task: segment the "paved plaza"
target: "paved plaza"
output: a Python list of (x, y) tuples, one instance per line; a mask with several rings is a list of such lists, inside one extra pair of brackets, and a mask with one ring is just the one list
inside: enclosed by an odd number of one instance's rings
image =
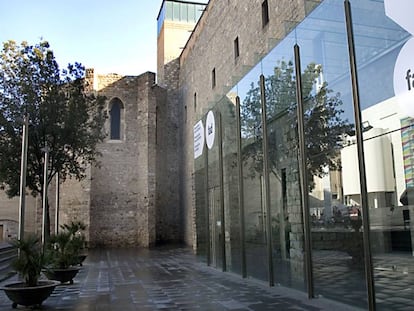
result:
[[(74, 310), (78, 311), (95, 310), (103, 311), (116, 310), (124, 311), (135, 310), (145, 311), (154, 310), (209, 310), (213, 311), (228, 310), (333, 310), (338, 311), (355, 310), (340, 304), (323, 299), (317, 299), (309, 300), (305, 293), (278, 286), (270, 288), (266, 283), (250, 279), (244, 279), (237, 275), (230, 273), (225, 273), (199, 262), (189, 249), (177, 248), (133, 249), (90, 250), (88, 257), (72, 285), (68, 284), (59, 285), (51, 296), (42, 304), (42, 310)], [(0, 310), (12, 310), (11, 303), (1, 290), (0, 295)], [(18, 310), (28, 309), (18, 305)], [(5, 285), (9, 280), (0, 284)]]

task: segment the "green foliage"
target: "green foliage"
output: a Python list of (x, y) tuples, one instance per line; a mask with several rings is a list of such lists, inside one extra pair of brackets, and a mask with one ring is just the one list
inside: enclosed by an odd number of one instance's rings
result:
[(27, 186), (31, 191), (33, 195), (42, 194), (43, 186), (43, 160), (44, 156), (42, 149), (46, 144), (49, 148), (49, 172), (47, 178), (48, 184), (57, 172), (62, 181), (69, 177), (74, 177), (79, 180), (83, 179), (85, 175), (87, 164), (95, 162), (99, 154), (96, 149), (96, 145), (103, 140), (105, 134), (103, 128), (105, 118), (104, 109), (104, 98), (95, 96), (86, 92), (85, 71), (84, 67), (78, 63), (68, 65), (66, 69), (60, 70), (48, 42), (44, 41), (32, 46), (24, 42), (19, 45), (12, 41), (3, 43), (3, 48), (0, 54), (0, 184), (11, 198), (19, 194), (20, 159), (22, 140), (22, 119), (27, 115), (29, 122), (27, 177)]
[(21, 240), (16, 240), (12, 241), (13, 246), (14, 246), (19, 250), (19, 254), (18, 258), (13, 261), (12, 264), (13, 269), (21, 275), (25, 281), (26, 285), (31, 287), (37, 285), (40, 277), (41, 271), (45, 264), (45, 258), (43, 254), (42, 247), (39, 238), (33, 235), (30, 235)]
[[(313, 176), (324, 177), (326, 165), (332, 169), (337, 169), (340, 164), (337, 156), (340, 149), (343, 135), (353, 127), (342, 117), (343, 111), (341, 107), (342, 103), (339, 93), (335, 94), (328, 87), (327, 83), (317, 86), (316, 82), (322, 71), (322, 66), (311, 63), (306, 68), (302, 74), (302, 89), (304, 101), (304, 117), (305, 139), (307, 151), (307, 168), (310, 188), (314, 188)], [(268, 148), (270, 169), (277, 175), (279, 159), (287, 155), (288, 143), (297, 140), (296, 93), (296, 81), (292, 62), (279, 61), (274, 69), (273, 74), (265, 78), (265, 91), (268, 131)], [(263, 173), (262, 127), (260, 87), (252, 84), (241, 106), (241, 120), (242, 136), (244, 140), (243, 153), (243, 160), (251, 177)], [(283, 140), (283, 135), (291, 135)], [(293, 133), (282, 132), (287, 129)], [(297, 148), (297, 144), (293, 143), (294, 148)]]
[(79, 263), (79, 257), (81, 253), (85, 246), (85, 239), (82, 231), (85, 230), (86, 226), (80, 222), (73, 222), (68, 225), (63, 225), (60, 227), (64, 230), (55, 235), (51, 235), (49, 242), (47, 252), (47, 256), (50, 267), (53, 268), (65, 269), (71, 266)]
[(78, 234), (82, 235), (82, 231), (86, 230), (86, 225), (82, 222), (80, 221), (74, 222), (73, 221), (69, 224), (67, 224), (61, 225), (61, 228), (69, 232), (74, 236)]

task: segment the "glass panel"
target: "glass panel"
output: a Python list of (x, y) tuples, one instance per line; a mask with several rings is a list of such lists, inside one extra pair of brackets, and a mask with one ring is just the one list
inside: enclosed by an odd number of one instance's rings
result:
[[(364, 147), (366, 166), (371, 245), (373, 256), (374, 276), (377, 310), (414, 310), (411, 287), (414, 282), (413, 237), (414, 228), (412, 220), (414, 209), (411, 192), (414, 186), (413, 163), (414, 115), (407, 106), (404, 99), (398, 97), (398, 83), (409, 94), (408, 99), (413, 97), (410, 93), (412, 62), (413, 49), (411, 35), (386, 16), (383, 2), (362, 0), (352, 3), (357, 62), (358, 68), (362, 118), (364, 129)], [(343, 176), (350, 183), (359, 183), (357, 176), (351, 171)], [(409, 18), (404, 26), (414, 28), (413, 20)], [(411, 8), (405, 6), (404, 13), (414, 9), (410, 3)], [(402, 5), (392, 1), (387, 1), (395, 6)], [(408, 107), (412, 106), (412, 99), (408, 100)], [(398, 63), (403, 70), (399, 75)], [(398, 16), (392, 16), (398, 22)]]
[(244, 188), (245, 216), (246, 261), (247, 271), (247, 275), (263, 280), (268, 280), (268, 259), (266, 249), (266, 217), (264, 201), (263, 162), (262, 143), (261, 110), (259, 79), (261, 72), (259, 64), (250, 71), (237, 85), (241, 106), (240, 108), (241, 122), (242, 149)]
[(171, 2), (165, 2), (166, 8), (166, 12), (165, 19), (168, 20), (172, 20), (173, 18), (173, 3)]
[(268, 144), (269, 170), (271, 205), (272, 238), (274, 279), (276, 283), (295, 288), (305, 290), (304, 260), (303, 255), (303, 224), (300, 195), (297, 147), (298, 143), (295, 124), (297, 123), (296, 110), (296, 92), (293, 57), (293, 46), (295, 42), (294, 34), (286, 38), (264, 58), (261, 65), (265, 77), (267, 112)]
[(191, 22), (196, 22), (196, 5), (188, 5), (188, 21)]
[(241, 251), (240, 228), (240, 213), (238, 195), (238, 179), (237, 156), (237, 134), (236, 127), (235, 104), (236, 92), (231, 92), (218, 103), (217, 108), (220, 111), (222, 120), (223, 154), (224, 188), (225, 227), (225, 236), (226, 258), (227, 270), (241, 274)]
[[(195, 194), (196, 225), (197, 239), (196, 243), (197, 245), (197, 255), (201, 261), (206, 262), (207, 260), (208, 237), (207, 234), (207, 221), (206, 198), (206, 178), (205, 174), (206, 174), (205, 166), (206, 148), (207, 147), (203, 146), (203, 151), (201, 155), (194, 160), (195, 170), (194, 176)], [(194, 134), (197, 135), (199, 140), (201, 134), (204, 138), (204, 126), (200, 127), (200, 123), (194, 124)], [(204, 124), (204, 121), (199, 121)]]
[[(349, 145), (347, 138), (354, 134), (354, 118), (349, 69), (344, 7), (343, 0), (326, 0), (319, 6), (297, 27), (296, 34), (301, 53), (302, 87), (304, 102), (304, 123), (307, 160), (307, 175), (309, 186), (309, 204), (311, 218), (312, 256), (315, 294), (363, 308), (367, 308), (366, 286), (364, 268), (363, 248), (360, 206), (360, 184), (355, 182), (351, 184), (346, 183), (345, 175), (351, 171), (358, 175), (358, 163), (356, 155), (348, 160), (349, 154), (355, 151), (355, 145)], [(348, 189), (352, 185), (352, 192)]]
[(180, 19), (180, 3), (173, 2), (172, 4), (173, 6), (173, 16), (172, 20), (179, 21)]
[(184, 22), (188, 22), (188, 8), (189, 4), (187, 4), (181, 3), (180, 6), (181, 6), (180, 9), (180, 21)]
[[(210, 149), (205, 148), (208, 153), (208, 187), (209, 213), (210, 235), (210, 256), (212, 267), (222, 268), (222, 247), (223, 239), (221, 227), (223, 223), (221, 216), (221, 197), (220, 179), (219, 150), (218, 119), (217, 115), (218, 113), (215, 108), (211, 110), (214, 114), (215, 123), (212, 127), (211, 130), (215, 131), (214, 138), (214, 142)], [(210, 126), (207, 121), (204, 123), (206, 128)]]

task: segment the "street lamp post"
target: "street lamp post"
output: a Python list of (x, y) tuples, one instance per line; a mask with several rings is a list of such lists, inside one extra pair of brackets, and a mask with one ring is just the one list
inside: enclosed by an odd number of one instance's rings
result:
[(43, 200), (42, 205), (43, 209), (42, 218), (42, 243), (43, 247), (45, 247), (46, 241), (46, 235), (47, 215), (47, 193), (48, 187), (47, 183), (48, 179), (48, 170), (49, 152), (49, 148), (47, 145), (41, 150), (45, 152), (44, 159), (44, 170), (43, 191)]
[(21, 166), (20, 179), (20, 189), (19, 212), (19, 223), (18, 240), (22, 240), (24, 236), (25, 209), (26, 189), (26, 182), (27, 156), (28, 134), (28, 116), (25, 116), (24, 118), (22, 138)]
[(57, 173), (56, 176), (56, 193), (55, 212), (55, 233), (57, 236), (59, 229), (59, 210), (60, 192), (60, 182), (59, 173)]

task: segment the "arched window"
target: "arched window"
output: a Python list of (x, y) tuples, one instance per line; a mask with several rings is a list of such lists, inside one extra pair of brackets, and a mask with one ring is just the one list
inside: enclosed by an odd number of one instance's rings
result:
[(111, 101), (110, 106), (109, 114), (110, 118), (110, 139), (113, 140), (120, 140), (121, 138), (121, 114), (123, 107), (123, 105), (120, 99), (116, 98)]

